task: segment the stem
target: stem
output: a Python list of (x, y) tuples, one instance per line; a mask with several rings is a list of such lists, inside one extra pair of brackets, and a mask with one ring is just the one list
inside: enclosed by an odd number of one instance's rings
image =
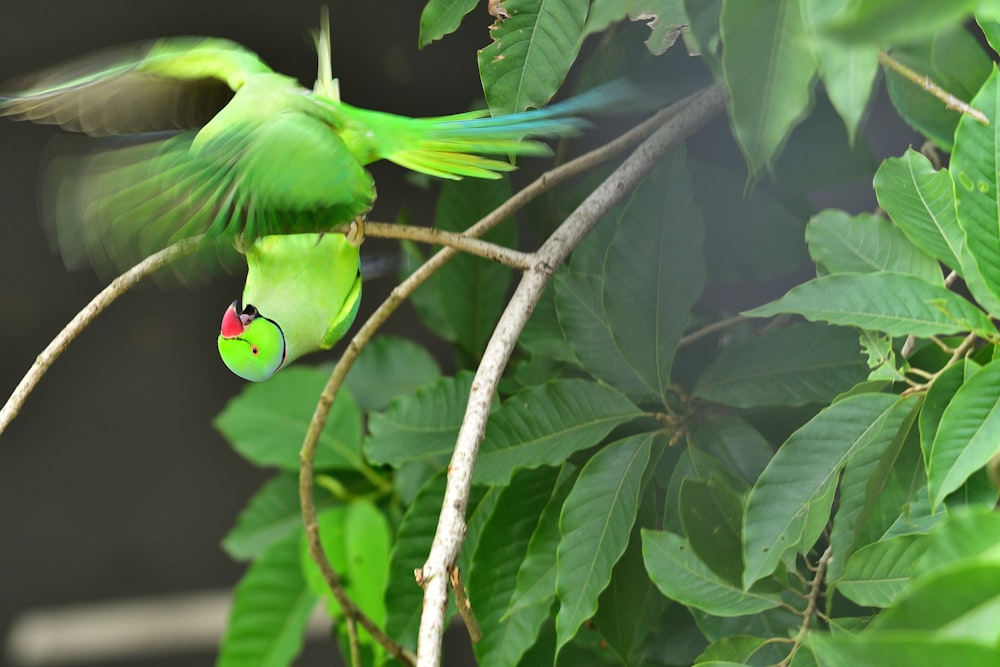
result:
[(741, 315), (737, 315), (732, 317), (714, 322), (698, 330), (692, 332), (682, 337), (678, 343), (678, 347), (682, 347), (691, 344), (704, 337), (747, 321), (749, 318)]
[(180, 241), (146, 258), (116, 278), (77, 313), (38, 356), (14, 390), (0, 411), (0, 434), (2, 434), (20, 411), (27, 398), (49, 368), (79, 334), (102, 312), (119, 297), (144, 278), (162, 268), (181, 256), (195, 252), (202, 240), (202, 235)]
[(815, 573), (810, 583), (806, 609), (802, 613), (803, 620), (799, 630), (793, 640), (793, 645), (788, 655), (779, 663), (777, 667), (789, 667), (796, 653), (801, 646), (810, 629), (812, 617), (817, 611), (819, 599), (828, 563), (832, 555), (832, 548), (828, 546), (821, 556), (815, 568)]
[(925, 91), (942, 101), (947, 108), (969, 116), (984, 125), (989, 126), (989, 120), (984, 113), (946, 91), (933, 81), (926, 75), (922, 75), (907, 67), (884, 51), (880, 49), (878, 53), (878, 59), (881, 64), (918, 86)]
[(651, 171), (664, 155), (725, 107), (727, 90), (719, 84), (696, 93), (684, 106), (645, 141), (600, 185), (587, 197), (534, 254), (534, 265), (525, 273), (500, 319), (485, 350), (472, 385), (465, 415), (448, 469), (447, 485), (436, 532), (427, 560), (417, 576), (424, 588), (424, 600), (418, 639), (418, 667), (436, 667), (440, 664), (447, 596), (449, 571), (455, 564), (466, 533), (465, 516), (471, 485), (472, 472), (497, 385), (522, 330), (556, 268), (611, 208), (624, 198)]
[(530, 255), (522, 252), (492, 243), (461, 233), (451, 232), (435, 228), (389, 223), (370, 222), (366, 221), (364, 225), (365, 237), (404, 239), (432, 245), (440, 245), (490, 260), (518, 270), (526, 270), (530, 265)]

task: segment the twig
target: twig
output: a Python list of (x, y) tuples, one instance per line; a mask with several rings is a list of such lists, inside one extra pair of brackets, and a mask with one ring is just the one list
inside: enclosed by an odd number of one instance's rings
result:
[(789, 667), (796, 653), (803, 643), (810, 628), (813, 614), (817, 612), (818, 602), (824, 581), (828, 562), (832, 556), (832, 547), (827, 546), (814, 569), (815, 573), (810, 583), (806, 609), (801, 613), (803, 619), (798, 632), (793, 639), (793, 645), (788, 655), (776, 667)]
[[(314, 497), (313, 465), (319, 438), (331, 407), (347, 374), (364, 346), (387, 319), (419, 285), (457, 254), (454, 248), (446, 247), (436, 253), (396, 287), (361, 327), (349, 343), (334, 369), (318, 401), (300, 452), (300, 503), (310, 557), (316, 562), (328, 586), (343, 591), (339, 578), (322, 549)], [(696, 96), (691, 96), (662, 111), (610, 142), (543, 174), (464, 232), (466, 237), (476, 237), (493, 228), (538, 196), (556, 185), (616, 155), (649, 135), (665, 122), (686, 109)], [(404, 664), (415, 665), (415, 656), (382, 633), (374, 633), (362, 622), (375, 639)], [(349, 599), (350, 609), (357, 609)], [(349, 609), (342, 606), (346, 617)]]
[(59, 332), (39, 355), (14, 390), (0, 411), (0, 434), (2, 434), (19, 412), (27, 398), (49, 368), (76, 337), (104, 310), (119, 297), (144, 278), (162, 268), (179, 257), (189, 254), (197, 249), (203, 237), (199, 236), (180, 241), (146, 258), (116, 278), (100, 292)]
[(943, 102), (946, 108), (968, 115), (982, 124), (988, 126), (990, 121), (984, 113), (946, 91), (933, 81), (926, 75), (922, 75), (907, 67), (884, 51), (880, 49), (878, 53), (878, 59), (880, 63), (916, 85)]
[(405, 239), (427, 244), (444, 246), (493, 261), (518, 270), (526, 270), (530, 265), (530, 254), (522, 252), (476, 238), (463, 233), (450, 232), (432, 227), (426, 227), (389, 223), (384, 223), (365, 221), (364, 226), (365, 236), (384, 238)]
[(645, 141), (602, 183), (580, 204), (534, 254), (535, 261), (531, 269), (525, 273), (503, 313), (486, 348), (472, 384), (465, 415), (448, 469), (447, 485), (436, 532), (428, 557), (421, 571), (424, 599), (418, 641), (418, 667), (437, 667), (440, 663), (445, 614), (447, 605), (448, 573), (456, 562), (466, 533), (465, 516), (471, 485), (472, 472), (497, 385), (522, 330), (556, 268), (611, 208), (627, 195), (655, 166), (665, 154), (724, 108), (727, 98), (726, 89), (719, 84), (695, 94), (688, 104)]
[(354, 617), (346, 616), (345, 621), (348, 637), (350, 660), (351, 667), (362, 667), (360, 651), (360, 645), (357, 628), (357, 624)]
[(738, 315), (711, 323), (702, 328), (684, 336), (679, 340), (678, 347), (682, 347), (691, 344), (704, 337), (747, 321), (749, 318), (741, 315)]
[(482, 638), (482, 632), (473, 612), (461, 574), (459, 567), (457, 565), (451, 569), (450, 578), (451, 587), (455, 595), (456, 606), (466, 627), (472, 641), (477, 644)]

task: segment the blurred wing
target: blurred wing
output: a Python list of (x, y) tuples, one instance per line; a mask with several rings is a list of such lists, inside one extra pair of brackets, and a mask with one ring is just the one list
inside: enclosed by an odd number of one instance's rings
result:
[(69, 267), (92, 265), (105, 275), (112, 275), (175, 241), (204, 233), (209, 242), (240, 240), (248, 246), (259, 236), (320, 231), (347, 222), (369, 210), (375, 197), (371, 176), (352, 157), (336, 133), (321, 122), (304, 114), (286, 113), (268, 119), (253, 129), (234, 128), (193, 151), (194, 130), (145, 141), (111, 140), (106, 150), (73, 156), (62, 155), (50, 161), (43, 186), (43, 214)]
[(250, 74), (271, 71), (256, 55), (235, 43), (224, 39), (187, 37), (165, 39), (103, 51), (6, 84), (0, 91), (0, 115), (47, 124), (96, 136), (116, 135), (200, 127), (213, 117), (229, 100)]

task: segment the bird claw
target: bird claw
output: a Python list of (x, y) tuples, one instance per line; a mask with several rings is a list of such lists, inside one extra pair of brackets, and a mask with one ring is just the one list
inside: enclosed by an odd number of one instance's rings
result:
[(365, 237), (364, 232), (364, 224), (362, 218), (359, 217), (351, 222), (350, 228), (346, 235), (347, 242), (353, 246), (358, 247), (363, 243)]

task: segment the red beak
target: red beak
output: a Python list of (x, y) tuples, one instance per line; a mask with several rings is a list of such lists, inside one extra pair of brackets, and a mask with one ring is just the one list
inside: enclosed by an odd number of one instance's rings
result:
[(245, 329), (245, 325), (237, 309), (237, 303), (235, 300), (227, 309), (222, 320), (221, 329), (221, 335), (226, 338), (234, 338), (240, 336)]

